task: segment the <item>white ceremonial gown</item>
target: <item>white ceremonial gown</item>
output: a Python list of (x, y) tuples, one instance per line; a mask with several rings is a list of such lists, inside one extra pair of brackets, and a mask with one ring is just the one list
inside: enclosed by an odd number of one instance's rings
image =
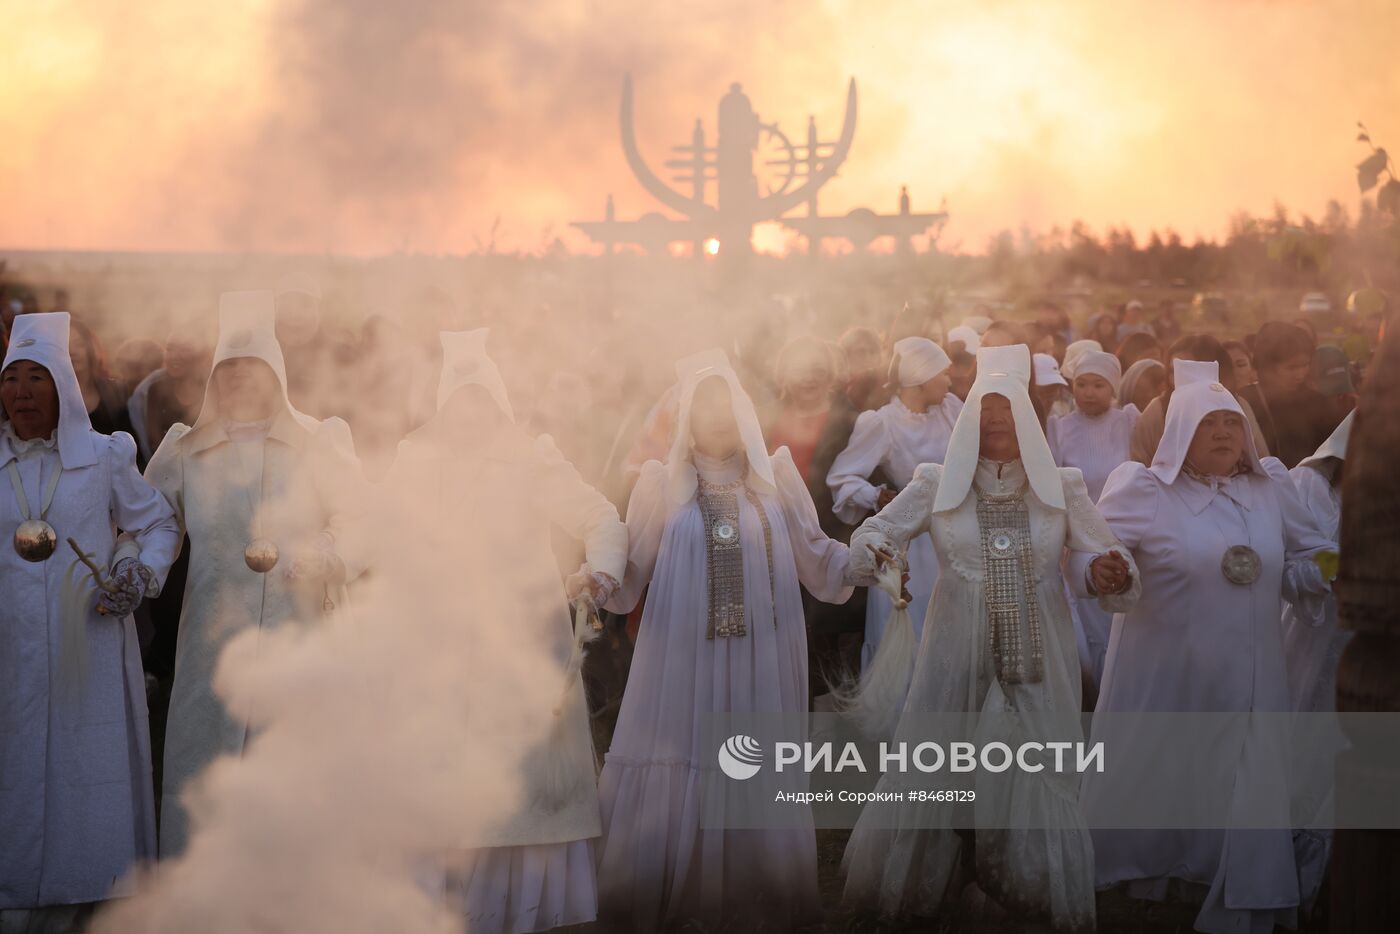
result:
[(19, 442), (6, 421), (0, 434), (0, 468), (15, 462), (34, 513), (54, 471), (61, 471), (47, 518), (59, 535), (59, 550), (44, 563), (25, 562), (10, 545), (9, 537), (21, 518), (9, 481), (0, 478), (0, 578), (5, 596), (0, 601), (0, 909), (83, 903), (108, 898), (119, 881), (140, 862), (155, 859), (155, 821), (146, 694), (139, 645), (133, 619), (98, 615), (91, 586), (86, 604), (86, 673), (72, 690), (59, 683), (60, 603), (63, 577), (77, 558), (64, 540), (71, 535), (104, 569), (113, 564), (118, 528), (134, 536), (140, 559), (162, 581), (179, 549), (179, 534), (169, 506), (141, 477), (135, 466), (136, 446), (130, 435), (89, 433), (94, 461), (80, 466), (64, 467), (53, 441)]
[[(1327, 594), (1319, 613), (1310, 614), (1291, 604), (1286, 605), (1283, 612), (1284, 645), (1294, 709), (1301, 711), (1330, 711), (1336, 708), (1336, 673), (1339, 660), (1351, 633), (1339, 626), (1335, 596)], [(1302, 461), (1289, 472), (1300, 499), (1322, 534), (1333, 541), (1339, 541), (1341, 510), (1341, 491), (1339, 477), (1354, 415), (1349, 415), (1313, 456)]]
[(764, 531), (753, 502), (742, 492), (737, 496), (747, 634), (708, 639), (707, 546), (704, 520), (696, 496), (678, 504), (668, 494), (668, 469), (654, 460), (644, 467), (628, 508), (629, 553), (624, 587), (607, 605), (613, 612), (629, 612), (650, 583), (622, 708), (600, 780), (604, 835), (599, 872), (600, 917), (629, 921), (636, 931), (656, 931), (666, 922), (693, 919), (703, 924), (761, 922), (766, 930), (783, 930), (820, 919), (815, 830), (725, 830), (700, 828), (706, 773), (715, 769), (715, 750), (704, 744), (708, 715), (750, 712), (804, 714), (807, 706), (807, 651), (800, 584), (821, 601), (840, 603), (852, 592), (843, 582), (848, 562), (847, 547), (824, 536), (807, 490), (786, 447), (770, 457), (775, 492), (758, 492), (743, 452), (722, 463), (695, 456), (699, 480), (715, 484), (742, 483), (745, 475), (771, 530), (772, 566), (768, 563)]
[[(460, 641), (443, 649), (460, 651), (464, 686), (475, 681), (474, 665), (489, 664), (507, 626), (511, 640), (546, 649), (530, 681), (532, 701), (555, 702), (572, 646), (572, 622), (550, 543), (554, 525), (583, 542), (590, 568), (621, 580), (627, 552), (626, 530), (611, 503), (581, 478), (547, 435), (533, 441), (510, 425), (486, 446), (476, 447), (434, 435), (432, 423), (404, 441), (382, 484), (386, 504), (405, 499), (398, 516), (423, 514), (425, 503), (432, 503), (432, 526), (415, 533), (415, 547), (385, 552), (374, 569), (395, 591), (433, 595), (431, 602), (417, 601), (418, 611), (444, 614), (430, 626), (460, 628)], [(547, 809), (529, 783), (544, 771), (536, 767), (522, 779), (524, 803), (518, 812), (500, 815), (478, 840), (464, 841), (464, 851), (448, 862), (446, 897), (474, 934), (519, 934), (590, 922), (597, 916), (597, 895), (594, 842), (601, 832), (588, 712), (582, 680), (575, 680), (562, 713), (569, 741), (586, 751), (567, 760), (577, 769), (571, 798)], [(512, 728), (526, 715), (517, 710), (501, 716), (502, 730), (481, 740), (479, 754), (503, 761), (530, 761), (531, 746), (549, 731)], [(421, 560), (422, 553), (456, 556), (462, 572), (449, 580), (441, 579), (440, 565)], [(503, 514), (502, 493), (516, 488), (525, 495), (511, 498), (509, 530), (490, 531)], [(469, 779), (462, 789), (464, 807), (471, 807)], [(475, 698), (478, 703), (509, 699)]]
[[(1125, 463), (1111, 475), (1098, 507), (1116, 536), (1133, 551), (1142, 575), (1142, 600), (1114, 624), (1096, 712), (1286, 711), (1291, 709), (1279, 622), (1280, 596), (1299, 597), (1291, 582), (1304, 579), (1296, 567), (1318, 550), (1335, 546), (1319, 533), (1299, 501), (1282, 463), (1267, 457), (1261, 466), (1228, 479), (1198, 480), (1182, 470), (1171, 484), (1137, 462)], [(1293, 926), (1299, 892), (1291, 831), (1283, 830), (1115, 830), (1094, 832), (1097, 885), (1102, 888), (1130, 882), (1130, 894), (1163, 898), (1169, 877), (1210, 887), (1196, 924), (1197, 931), (1268, 932), (1277, 923)], [(1287, 779), (1276, 759), (1235, 735), (1206, 762), (1184, 762), (1162, 754), (1151, 731), (1109, 731), (1096, 724), (1092, 741), (1104, 741), (1116, 762), (1130, 762), (1161, 784), (1164, 770), (1180, 770), (1182, 788), (1205, 781), (1239, 805), (1239, 795), (1285, 794)], [(1087, 775), (1081, 800), (1091, 820), (1100, 797), (1109, 802), (1133, 795), (1144, 782), (1133, 770)], [(1223, 577), (1220, 560), (1229, 546), (1252, 546), (1262, 559), (1262, 574), (1250, 585), (1235, 584)], [(1086, 562), (1076, 555), (1067, 573), (1072, 584), (1082, 588)]]
[[(1137, 407), (1130, 405), (1125, 408), (1113, 407), (1101, 415), (1091, 418), (1078, 409), (1065, 416), (1052, 416), (1047, 422), (1046, 437), (1057, 466), (1080, 468), (1091, 499), (1097, 502), (1110, 472), (1130, 458), (1129, 448), (1133, 429), (1139, 417)], [(1101, 681), (1113, 616), (1102, 608), (1094, 598), (1083, 598), (1071, 593), (1069, 600), (1080, 640), (1081, 665), (1096, 687)]]
[[(843, 521), (854, 526), (876, 510), (879, 490), (869, 479), (878, 467), (898, 491), (909, 483), (920, 464), (942, 463), (962, 401), (949, 392), (942, 403), (922, 413), (911, 412), (897, 397), (879, 409), (860, 413), (846, 449), (836, 458), (826, 480), (834, 496), (833, 512)], [(925, 608), (938, 578), (939, 566), (930, 538), (921, 535), (909, 544), (909, 591), (913, 599), (908, 608), (917, 641), (922, 637)], [(861, 652), (861, 666), (864, 670), (874, 656), (892, 609), (889, 597), (880, 589), (871, 587), (867, 595), (864, 643)]]
[[(920, 467), (910, 485), (879, 515), (868, 520), (852, 537), (852, 571), (858, 579), (874, 574), (866, 544), (902, 551), (910, 540), (929, 532), (942, 570), (928, 609), (928, 636), (921, 645), (910, 691), (894, 741), (913, 745), (930, 739), (916, 730), (917, 713), (984, 713), (1016, 718), (1024, 735), (1079, 741), (1080, 679), (1074, 629), (1065, 597), (1060, 561), (1066, 548), (1092, 556), (1120, 547), (1097, 513), (1078, 469), (1058, 470), (1065, 509), (1047, 508), (1030, 487), (1021, 461), (999, 464), (978, 460), (971, 489), (957, 508), (935, 514), (933, 508), (945, 470), (936, 464)], [(1077, 802), (1077, 776), (1050, 771), (1015, 773), (1007, 799), (993, 801), (984, 789), (977, 789), (977, 812), (995, 811), (999, 827), (1032, 829), (978, 829), (976, 848), (979, 883), (995, 901), (1016, 912), (1049, 920), (1058, 931), (1088, 931), (1094, 928), (1093, 852)], [(868, 809), (855, 828), (843, 860), (847, 901), (872, 905), (886, 915), (938, 915), (943, 909), (960, 858), (961, 840), (951, 827), (956, 806), (930, 802), (902, 805), (897, 828), (879, 826)], [(1000, 497), (1023, 489), (1037, 572), (1034, 590), (1043, 646), (1043, 677), (1039, 681), (1003, 685), (997, 678), (989, 642), (989, 622), (984, 587), (983, 535), (977, 514), (977, 491)], [(898, 790), (902, 778), (923, 789), (949, 773), (901, 775), (891, 770), (881, 778), (876, 793)], [(1123, 595), (1103, 598), (1109, 609), (1125, 609), (1136, 599), (1136, 584)]]
[[(17, 318), (2, 369), (26, 359), (48, 370), (58, 396), (59, 422), (49, 439), (20, 440), (7, 419), (0, 426), (0, 516), (0, 664), (0, 928), (8, 910), (94, 902), (122, 892), (118, 885), (139, 863), (155, 858), (155, 822), (147, 706), (139, 643), (132, 616), (117, 619), (97, 613), (96, 583), (66, 542), (71, 539), (108, 573), (124, 557), (138, 558), (162, 584), (179, 548), (179, 535), (169, 506), (139, 477), (134, 440), (126, 432), (105, 436), (92, 430), (69, 354), (70, 315), (63, 312)], [(46, 520), (58, 536), (57, 550), (41, 562), (26, 561), (12, 546), (12, 536), (25, 518)], [(48, 915), (40, 923), (64, 923)]]

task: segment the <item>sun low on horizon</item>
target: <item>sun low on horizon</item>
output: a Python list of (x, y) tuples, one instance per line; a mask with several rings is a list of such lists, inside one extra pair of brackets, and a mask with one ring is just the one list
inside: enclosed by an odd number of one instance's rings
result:
[[(290, 251), (369, 255), (398, 250), (444, 253), (597, 249), (571, 222), (601, 220), (610, 195), (619, 219), (668, 212), (633, 179), (619, 141), (618, 110), (624, 77), (634, 80), (638, 143), (650, 165), (660, 168), (700, 121), (713, 136), (718, 100), (739, 81), (761, 119), (804, 141), (810, 115), (824, 139), (840, 133), (847, 81), (856, 80), (860, 113), (849, 158), (819, 197), (822, 212), (894, 211), (906, 185), (915, 211), (948, 210), (939, 249), (980, 253), (999, 231), (1127, 227), (1140, 237), (1169, 228), (1188, 238), (1221, 236), (1235, 212), (1271, 213), (1275, 204), (1319, 218), (1331, 200), (1356, 213), (1357, 120), (1366, 121), (1379, 145), (1400, 146), (1400, 56), (1394, 51), (1400, 8), (1378, 0), (1180, 2), (798, 2), (655, 5), (557, 0), (528, 4), (292, 0), (223, 5), (141, 0), (125, 5), (5, 0), (0, 48), (8, 78), (0, 84), (0, 248), (15, 249)], [(758, 248), (780, 253), (794, 244), (793, 235), (769, 228), (755, 237)]]

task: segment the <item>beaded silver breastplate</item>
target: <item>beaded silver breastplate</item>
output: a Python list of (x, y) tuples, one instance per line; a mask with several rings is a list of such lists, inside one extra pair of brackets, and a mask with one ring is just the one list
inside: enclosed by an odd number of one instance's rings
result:
[(771, 592), (773, 584), (772, 536), (767, 514), (757, 496), (740, 480), (725, 484), (711, 484), (701, 479), (699, 483), (698, 502), (704, 524), (707, 561), (708, 603), (707, 639), (747, 636), (742, 547), (739, 520), (739, 493), (741, 489), (758, 515), (763, 531)]
[(1035, 588), (1036, 582), (1031, 534), (1024, 487), (1007, 495), (992, 495), (976, 489), (976, 512), (980, 531), (984, 570), (983, 586), (988, 615), (988, 647), (995, 664), (996, 678), (1003, 684), (1038, 683), (1043, 678), (1043, 644)]

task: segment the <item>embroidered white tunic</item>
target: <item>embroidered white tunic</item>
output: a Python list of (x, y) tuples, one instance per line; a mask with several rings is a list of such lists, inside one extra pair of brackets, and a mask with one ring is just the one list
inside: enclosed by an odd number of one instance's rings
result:
[[(869, 479), (878, 467), (898, 491), (911, 481), (917, 468), (924, 463), (943, 463), (952, 431), (963, 403), (949, 392), (942, 403), (922, 413), (913, 412), (897, 397), (879, 409), (860, 413), (846, 448), (835, 460), (826, 480), (834, 498), (834, 512), (842, 521), (855, 525), (876, 510), (879, 490)], [(938, 563), (930, 538), (921, 535), (909, 544), (909, 590), (913, 600), (908, 608), (917, 640), (922, 637), (924, 613), (938, 577)], [(867, 595), (864, 645), (861, 652), (862, 669), (873, 659), (893, 606), (884, 591), (871, 587)]]
[[(1089, 557), (1120, 547), (1096, 511), (1078, 469), (1059, 470), (1066, 509), (1046, 508), (1030, 488), (1021, 461), (999, 464), (983, 459), (977, 465), (972, 485), (960, 507), (934, 515), (932, 510), (944, 469), (937, 465), (920, 466), (912, 482), (880, 514), (866, 521), (852, 539), (852, 573), (858, 580), (874, 575), (867, 544), (902, 551), (913, 538), (929, 532), (943, 570), (929, 605), (927, 637), (921, 644), (912, 684), (895, 741), (913, 745), (928, 738), (910, 726), (916, 713), (993, 713), (1016, 720), (1026, 735), (1079, 739), (1080, 682), (1075, 637), (1062, 583), (1061, 558), (1066, 547)], [(1008, 798), (994, 801), (979, 788), (976, 807), (994, 809), (999, 815), (996, 826), (1056, 829), (977, 831), (977, 861), (983, 889), (1008, 908), (1050, 920), (1057, 930), (1088, 931), (1094, 927), (1093, 853), (1078, 807), (1075, 775), (1018, 772)], [(844, 856), (847, 901), (872, 904), (886, 914), (939, 915), (962, 845), (952, 826), (954, 809), (945, 803), (905, 804), (893, 819), (868, 807), (858, 823)], [(1019, 683), (1001, 683), (990, 646), (989, 613), (984, 588), (984, 541), (978, 515), (978, 491), (1001, 497), (1022, 490), (1029, 524), (1034, 602), (1040, 630), (1041, 679)], [(1129, 607), (1137, 597), (1135, 570), (1133, 587), (1122, 596), (1102, 598), (1110, 610)], [(877, 793), (897, 789), (902, 776), (890, 771), (879, 782)], [(928, 775), (917, 776), (921, 786), (927, 786)]]
[[(820, 919), (815, 832), (810, 823), (803, 829), (747, 830), (701, 829), (707, 775), (714, 775), (716, 750), (707, 744), (709, 719), (716, 714), (750, 712), (803, 715), (807, 705), (807, 653), (800, 584), (820, 600), (838, 603), (848, 598), (846, 546), (824, 536), (808, 491), (784, 447), (770, 458), (775, 492), (736, 496), (746, 635), (706, 637), (710, 626), (705, 525), (697, 495), (677, 505), (668, 494), (667, 468), (653, 460), (644, 467), (628, 508), (629, 555), (624, 585), (607, 606), (615, 612), (629, 612), (650, 584), (617, 728), (599, 782), (605, 836), (599, 864), (600, 916), (626, 921), (639, 931), (659, 931), (667, 920), (691, 919), (718, 925), (757, 917), (779, 930)], [(729, 485), (752, 475), (742, 452), (722, 463), (694, 456), (701, 484)]]

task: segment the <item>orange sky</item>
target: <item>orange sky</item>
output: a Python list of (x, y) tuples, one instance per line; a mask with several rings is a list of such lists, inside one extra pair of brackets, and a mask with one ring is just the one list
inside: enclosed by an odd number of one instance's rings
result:
[(998, 229), (1088, 223), (1217, 235), (1235, 210), (1268, 212), (1275, 200), (1318, 215), (1331, 197), (1356, 210), (1354, 121), (1366, 120), (1378, 142), (1400, 148), (1400, 3), (1289, 0), (881, 2), (877, 0), (716, 0), (696, 4), (583, 0), (402, 0), (264, 0), (217, 5), (173, 0), (0, 0), (0, 247), (464, 252), (488, 241), (499, 216), (498, 247), (536, 251), (558, 234), (576, 248), (586, 243), (566, 222), (599, 217), (609, 191), (622, 218), (657, 209), (629, 176), (616, 136), (621, 77), (635, 75), (642, 148), (656, 166), (702, 116), (712, 134), (715, 104), (732, 79), (742, 81), (760, 115), (800, 138), (810, 112), (829, 136), (838, 131), (846, 79), (859, 81), (860, 119), (851, 158), (823, 195), (824, 210), (894, 209), (900, 183), (909, 184), (916, 210), (949, 203), (943, 247), (979, 252)]

